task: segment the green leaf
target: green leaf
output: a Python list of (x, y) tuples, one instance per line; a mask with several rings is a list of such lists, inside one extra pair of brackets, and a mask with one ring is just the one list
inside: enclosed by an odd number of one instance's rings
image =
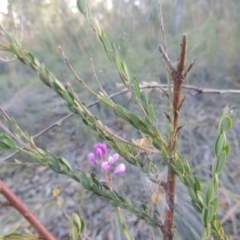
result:
[(11, 147), (3, 142), (0, 142), (0, 149), (6, 149), (4, 150), (11, 149)]
[(3, 240), (24, 240), (28, 239), (28, 236), (21, 234), (20, 234), (16, 232), (12, 232), (4, 235), (0, 235), (0, 239)]
[(197, 202), (198, 200), (196, 194), (192, 188), (188, 187), (188, 191), (190, 198), (191, 196), (192, 201)]
[(228, 144), (226, 145), (225, 145), (224, 149), (222, 150), (226, 152), (226, 156), (228, 156), (230, 151), (230, 145)]
[(121, 61), (122, 74), (125, 75), (122, 77), (124, 77), (126, 81), (130, 81), (130, 76), (127, 66), (124, 62)]
[(72, 221), (76, 227), (78, 231), (78, 232), (80, 236), (83, 231), (84, 229), (84, 223), (83, 219), (79, 217), (76, 213), (73, 213), (72, 216)]
[(102, 182), (102, 187), (106, 189), (106, 190), (110, 190), (109, 186), (103, 183)]
[(92, 190), (90, 184), (91, 186), (91, 184), (87, 176), (83, 171), (79, 170), (79, 175), (80, 181), (84, 188), (85, 188), (90, 191)]
[(206, 228), (204, 228), (202, 232), (201, 239), (201, 240), (205, 240), (208, 236), (208, 232)]
[[(106, 53), (109, 54), (112, 52), (113, 52), (112, 44), (110, 42), (108, 38), (104, 32), (102, 34), (102, 42), (104, 46), (105, 50), (106, 48)], [(110, 59), (111, 61), (111, 58)]]
[(9, 149), (16, 149), (18, 147), (16, 143), (12, 138), (7, 135), (3, 133), (1, 134), (0, 135), (1, 142), (2, 142), (9, 146), (8, 150)]
[(212, 171), (212, 172), (213, 177), (216, 173), (217, 166), (218, 164), (218, 159), (217, 161), (218, 157), (215, 157), (214, 162), (213, 160)]
[(94, 182), (92, 185), (91, 183), (91, 188), (94, 193), (99, 196), (102, 196), (103, 194), (101, 190), (100, 188), (99, 190), (99, 186), (97, 186)]
[(141, 204), (141, 208), (142, 208), (144, 212), (148, 212), (148, 209), (146, 205), (145, 204)]
[(144, 214), (139, 213), (135, 213), (135, 215), (136, 215), (138, 219), (143, 219), (146, 218), (142, 215)]
[(225, 132), (231, 128), (232, 126), (232, 119), (228, 116), (224, 118), (221, 123), (222, 130)]
[(123, 67), (123, 63), (120, 58), (119, 53), (116, 49), (115, 53), (116, 51), (115, 57), (115, 61), (117, 68), (118, 71), (121, 79), (123, 83), (125, 86), (125, 87), (129, 88), (126, 82), (126, 81), (122, 75)]
[(225, 117), (227, 117), (229, 114), (229, 109), (230, 111), (229, 107), (225, 107), (223, 111), (221, 113), (219, 118), (222, 119)]
[(81, 232), (81, 228), (78, 228), (77, 224), (76, 226), (75, 224), (73, 220), (74, 219), (71, 219), (70, 224), (70, 240), (80, 240), (82, 239), (81, 234), (82, 236)]
[[(180, 174), (184, 174), (184, 165), (182, 161), (178, 160), (177, 160), (174, 165), (175, 165), (176, 168), (179, 173), (180, 171)], [(186, 179), (186, 176), (185, 177)]]
[(194, 208), (198, 213), (202, 213), (202, 209), (201, 208), (197, 203), (192, 200), (191, 203), (192, 201), (192, 205)]
[(53, 87), (56, 92), (59, 93), (60, 96), (62, 96), (62, 92), (66, 90), (65, 89), (61, 82), (60, 82), (57, 80), (56, 79), (53, 83)]
[(227, 155), (226, 156), (226, 151), (222, 151), (221, 156), (220, 154), (219, 160), (217, 165), (216, 174), (219, 174), (222, 170), (225, 164)]
[(141, 98), (141, 93), (138, 80), (135, 75), (133, 78), (133, 89), (136, 96), (140, 101)]
[(81, 233), (83, 233), (85, 225), (84, 221), (81, 217), (80, 219), (81, 223)]
[(217, 157), (220, 156), (221, 153), (225, 145), (226, 139), (225, 133), (223, 131), (223, 133), (219, 135), (216, 141), (215, 146), (215, 153)]
[(26, 55), (26, 57), (28, 61), (29, 65), (35, 64), (34, 63), (35, 58), (34, 55), (30, 52), (28, 52)]
[(48, 161), (49, 167), (54, 171), (58, 173), (62, 173), (62, 171), (58, 162), (56, 159), (57, 158), (52, 158), (48, 157), (47, 159)]
[(199, 201), (201, 202), (202, 206), (205, 206), (206, 204), (206, 198), (204, 194), (202, 193), (204, 192), (198, 191), (197, 192), (197, 196)]
[(77, 0), (77, 6), (79, 10), (82, 14), (85, 14), (86, 5), (86, 1), (84, 0)]
[(165, 160), (167, 160), (169, 156), (167, 151), (163, 145), (161, 148), (161, 152), (162, 156)]
[(13, 40), (11, 39), (15, 38), (11, 35), (13, 34), (9, 34), (11, 33), (5, 31), (4, 34), (5, 32), (5, 36), (8, 41), (8, 42), (13, 43)]
[(218, 181), (219, 183), (218, 176), (216, 173), (214, 176), (213, 174), (213, 182), (215, 191), (217, 191), (218, 187)]
[(40, 148), (38, 148), (36, 149), (39, 154), (43, 157), (46, 157), (47, 155), (45, 151)]
[(72, 168), (70, 164), (65, 158), (60, 158), (59, 156), (58, 160), (67, 167), (67, 169), (71, 171), (72, 173)]
[(11, 43), (10, 42), (9, 47), (10, 49), (13, 54), (14, 54), (19, 58), (20, 57), (17, 47)]
[(100, 100), (101, 102), (101, 103), (107, 106), (114, 107), (115, 104), (113, 102), (111, 98), (107, 95), (98, 95), (99, 102)]
[(149, 106), (148, 110), (149, 116), (152, 122), (155, 122), (156, 120), (155, 112), (153, 107), (152, 104), (149, 104)]
[(214, 212), (215, 214), (217, 212), (219, 204), (219, 201), (216, 197), (213, 202)]
[(113, 200), (109, 202), (111, 203), (113, 207), (118, 207), (122, 204), (118, 201)]
[(105, 194), (107, 198), (111, 199), (112, 200), (116, 199), (117, 195), (116, 197), (116, 193), (111, 191), (112, 190), (107, 190)]
[(213, 199), (215, 190), (214, 189), (214, 183), (211, 181), (209, 181), (207, 190), (206, 195), (206, 204), (208, 205)]
[(202, 189), (201, 184), (197, 176), (194, 177), (195, 181), (195, 189), (194, 187), (195, 192), (203, 190)]
[(206, 226), (207, 222), (207, 219), (208, 211), (207, 207), (205, 207), (202, 212), (202, 225), (205, 226)]
[(101, 184), (97, 178), (96, 174), (92, 173), (91, 174), (92, 181), (98, 186), (99, 189), (101, 186)]
[(139, 119), (136, 115), (131, 112), (128, 114), (129, 118), (133, 124), (135, 126), (140, 128), (140, 125), (141, 123)]
[(206, 218), (207, 223), (210, 223), (214, 215), (214, 209), (213, 205), (209, 205), (208, 207), (207, 220)]
[(94, 21), (96, 28), (97, 33), (100, 41), (102, 40), (102, 36), (103, 32), (97, 19), (96, 17), (93, 21)]
[[(162, 151), (161, 147), (162, 148), (162, 145), (161, 142), (156, 139), (153, 140), (153, 143), (152, 143), (154, 147), (158, 150)], [(164, 155), (162, 155), (164, 157)], [(166, 156), (166, 155), (165, 156)]]
[(123, 203), (126, 203), (127, 201), (127, 200), (116, 192), (114, 192), (119, 200)]
[(186, 175), (186, 178), (189, 186), (193, 189), (194, 189), (195, 185), (195, 183), (192, 175)]
[(188, 173), (186, 174), (190, 174), (191, 173), (190, 166), (188, 162), (187, 162), (185, 163), (184, 164), (184, 170)]

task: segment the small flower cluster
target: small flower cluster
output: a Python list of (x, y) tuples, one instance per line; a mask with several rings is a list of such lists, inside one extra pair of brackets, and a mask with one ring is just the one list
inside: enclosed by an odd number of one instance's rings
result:
[[(92, 163), (100, 167), (102, 171), (104, 171), (106, 174), (113, 163), (114, 164), (119, 158), (119, 154), (117, 153), (113, 154), (113, 156), (109, 156), (107, 159), (107, 145), (103, 143), (98, 143), (94, 145), (94, 153), (89, 153), (88, 158)], [(122, 163), (117, 166), (115, 170), (110, 176), (117, 175), (124, 173), (126, 169), (126, 166)]]

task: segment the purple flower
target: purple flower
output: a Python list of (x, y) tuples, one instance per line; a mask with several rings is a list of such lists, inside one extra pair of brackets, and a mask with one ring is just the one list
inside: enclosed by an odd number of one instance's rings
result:
[(88, 155), (88, 159), (93, 163), (96, 165), (98, 165), (98, 163), (94, 154), (95, 153), (91, 153)]
[(104, 161), (101, 166), (101, 168), (103, 171), (107, 171), (108, 170), (110, 166), (108, 162), (106, 161)]
[[(107, 176), (119, 175), (125, 172), (126, 170), (126, 166), (123, 164), (118, 165), (114, 172), (111, 174), (109, 174), (107, 173), (112, 164), (114, 164), (119, 159), (119, 155), (120, 154), (116, 153), (111, 156), (110, 155), (106, 161), (107, 153), (107, 145), (103, 143), (98, 143), (94, 145), (94, 153), (89, 153), (88, 158), (91, 162), (100, 167), (102, 171), (106, 172)], [(98, 161), (99, 159), (101, 162), (100, 164)]]
[(119, 154), (117, 153), (116, 152), (113, 156), (109, 156), (108, 160), (109, 164), (110, 165), (111, 165), (116, 162), (119, 158)]
[(96, 155), (101, 159), (101, 158), (106, 156), (107, 154), (107, 145), (103, 143), (98, 143), (94, 145), (94, 150)]
[(119, 165), (118, 165), (113, 174), (111, 175), (118, 175), (124, 173), (126, 169), (126, 167), (123, 163)]
[(96, 151), (95, 151), (97, 156), (101, 159), (103, 157), (103, 153), (101, 149), (99, 148), (97, 148)]

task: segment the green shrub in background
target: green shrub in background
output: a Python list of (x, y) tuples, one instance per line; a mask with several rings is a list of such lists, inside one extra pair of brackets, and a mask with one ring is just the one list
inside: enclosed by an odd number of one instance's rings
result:
[[(174, 239), (174, 198), (176, 185), (179, 180), (185, 185), (197, 214), (202, 214), (202, 239), (206, 239), (212, 236), (217, 239), (228, 239), (217, 216), (218, 204), (217, 194), (218, 186), (218, 177), (224, 166), (231, 147), (226, 140), (226, 132), (231, 128), (232, 122), (230, 115), (232, 110), (226, 106), (219, 118), (218, 136), (215, 145), (215, 157), (213, 161), (211, 177), (205, 190), (197, 175), (193, 175), (191, 168), (188, 163), (177, 149), (178, 136), (183, 126), (178, 123), (181, 116), (181, 109), (184, 103), (184, 99), (181, 95), (183, 85), (187, 75), (195, 63), (193, 62), (186, 68), (186, 61), (187, 39), (185, 33), (182, 37), (179, 56), (176, 68), (172, 66), (166, 51), (166, 47), (159, 47), (160, 52), (167, 65), (169, 81), (167, 90), (162, 89), (169, 104), (169, 109), (165, 114), (169, 127), (167, 135), (163, 135), (161, 130), (156, 127), (156, 119), (155, 110), (148, 95), (142, 90), (137, 77), (131, 75), (126, 64), (122, 59), (119, 52), (102, 29), (97, 19), (93, 17), (87, 3), (82, 0), (77, 3), (79, 11), (84, 15), (89, 25), (94, 31), (108, 58), (114, 64), (125, 87), (134, 97), (141, 113), (137, 114), (132, 112), (120, 105), (115, 103), (102, 87), (100, 82), (96, 79), (99, 85), (99, 92), (95, 91), (81, 78), (76, 73), (61, 47), (58, 47), (67, 65), (76, 79), (86, 91), (95, 96), (100, 103), (111, 110), (119, 117), (141, 132), (143, 138), (135, 141), (130, 141), (122, 138), (115, 134), (100, 121), (97, 116), (93, 115), (81, 98), (75, 92), (70, 83), (65, 86), (30, 52), (24, 48), (18, 34), (4, 32), (7, 44), (0, 44), (1, 50), (15, 54), (16, 58), (36, 72), (43, 83), (54, 90), (65, 102), (68, 107), (74, 114), (79, 115), (87, 126), (98, 133), (100, 137), (128, 162), (142, 170), (142, 174), (147, 173), (151, 176), (158, 176), (159, 172), (158, 163), (154, 163), (149, 156), (152, 152), (159, 156), (159, 163), (164, 162), (168, 167), (168, 174), (166, 179), (160, 181), (153, 177), (149, 179), (164, 189), (166, 197), (166, 204), (163, 215), (159, 217), (159, 213), (153, 212), (144, 204), (121, 195), (112, 187), (112, 175), (107, 175), (109, 181), (102, 182), (95, 173), (88, 174), (79, 169), (74, 169), (67, 160), (52, 153), (44, 150), (36, 146), (33, 140), (26, 132), (22, 131), (18, 124), (3, 111), (2, 112), (8, 125), (11, 125), (9, 129), (0, 123), (5, 132), (0, 135), (0, 145), (2, 149), (18, 150), (30, 156), (40, 165), (48, 167), (59, 174), (63, 174), (80, 183), (83, 187), (108, 201), (119, 210), (119, 216), (123, 232), (127, 239), (132, 239), (120, 209), (125, 209), (155, 228), (159, 228), (162, 233), (163, 239)], [(70, 222), (72, 239), (81, 239), (83, 228), (83, 221), (74, 213)], [(125, 171), (124, 167), (120, 164), (120, 169), (116, 169), (115, 175)], [(96, 164), (94, 157), (89, 156), (90, 160)], [(101, 166), (104, 171), (108, 168)], [(157, 191), (154, 197), (158, 197)]]

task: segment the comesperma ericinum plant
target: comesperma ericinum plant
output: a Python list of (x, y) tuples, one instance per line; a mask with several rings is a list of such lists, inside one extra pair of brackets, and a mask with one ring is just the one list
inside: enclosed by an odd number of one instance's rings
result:
[[(64, 85), (33, 54), (24, 48), (17, 34), (4, 32), (8, 45), (0, 44), (0, 49), (14, 54), (17, 59), (32, 69), (44, 84), (53, 89), (65, 102), (70, 111), (79, 116), (88, 127), (97, 132), (100, 138), (117, 151), (112, 156), (108, 156), (107, 145), (103, 143), (97, 143), (94, 147), (94, 152), (88, 154), (89, 161), (98, 167), (104, 173), (104, 180), (99, 180), (98, 174), (92, 173), (88, 174), (79, 169), (75, 170), (67, 160), (52, 153), (37, 147), (32, 138), (18, 126), (17, 122), (11, 118), (1, 109), (3, 115), (7, 123), (11, 125), (12, 132), (0, 122), (0, 127), (6, 132), (0, 134), (0, 148), (7, 150), (18, 150), (30, 156), (40, 165), (48, 167), (57, 173), (63, 174), (80, 183), (86, 189), (105, 199), (114, 207), (126, 209), (138, 218), (143, 220), (151, 226), (160, 229), (164, 240), (172, 240), (174, 236), (173, 225), (174, 227), (175, 190), (178, 179), (185, 185), (194, 208), (202, 217), (202, 239), (206, 239), (213, 235), (216, 239), (228, 240), (217, 216), (218, 204), (217, 192), (218, 188), (218, 177), (224, 167), (230, 148), (226, 138), (226, 132), (231, 128), (232, 122), (230, 117), (231, 109), (226, 107), (220, 115), (218, 134), (215, 146), (215, 156), (212, 167), (212, 176), (205, 190), (198, 177), (193, 174), (190, 166), (177, 149), (177, 140), (182, 127), (178, 125), (181, 109), (185, 101), (181, 94), (183, 85), (187, 75), (193, 66), (194, 60), (186, 69), (187, 36), (183, 34), (176, 69), (172, 64), (165, 49), (160, 46), (159, 50), (166, 63), (170, 80), (168, 91), (163, 91), (169, 102), (169, 112), (165, 113), (169, 126), (168, 136), (164, 138), (156, 124), (157, 117), (149, 97), (141, 88), (139, 81), (136, 76), (131, 76), (126, 65), (122, 59), (118, 51), (105, 34), (96, 18), (93, 17), (88, 5), (85, 0), (77, 0), (79, 10), (85, 17), (88, 23), (95, 33), (103, 48), (104, 52), (117, 69), (120, 78), (126, 89), (132, 93), (143, 115), (138, 115), (118, 104), (100, 87), (99, 92), (95, 92), (88, 86), (87, 82), (80, 78), (72, 67), (62, 48), (59, 49), (67, 65), (77, 81), (81, 83), (84, 89), (96, 97), (98, 101), (132, 126), (139, 131), (150, 144), (143, 144), (138, 141), (130, 141), (122, 138), (115, 134), (99, 120), (97, 116), (93, 115), (88, 106), (75, 93), (70, 84)], [(168, 167), (167, 178), (157, 183), (164, 189), (166, 197), (166, 205), (164, 215), (160, 217), (143, 203), (128, 198), (119, 194), (113, 187), (113, 177), (125, 172), (126, 166), (122, 162), (112, 171), (112, 165), (117, 162), (120, 156), (129, 163), (139, 168), (143, 174), (148, 173), (158, 174), (158, 166), (148, 156), (152, 153), (156, 154)], [(76, 233), (81, 233), (83, 229), (80, 219), (74, 221), (74, 227), (77, 228)], [(124, 228), (126, 238), (132, 239), (129, 232)], [(74, 240), (81, 234), (72, 235)]]

